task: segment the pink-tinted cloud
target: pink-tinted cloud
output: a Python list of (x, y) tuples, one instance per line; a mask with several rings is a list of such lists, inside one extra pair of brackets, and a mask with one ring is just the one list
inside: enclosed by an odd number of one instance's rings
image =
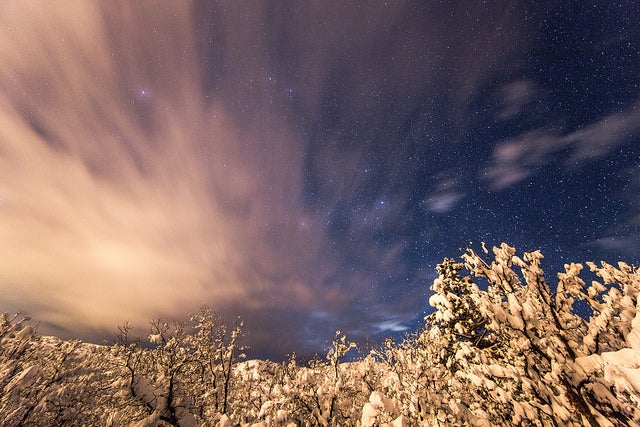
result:
[(498, 114), (498, 118), (502, 120), (507, 120), (522, 113), (526, 106), (534, 100), (536, 96), (535, 84), (532, 81), (525, 79), (515, 81), (506, 83), (500, 87), (498, 94), (498, 100), (501, 104), (501, 109)]
[(151, 316), (181, 317), (202, 304), (246, 310), (264, 310), (283, 301), (301, 309), (322, 302), (309, 278), (303, 275), (324, 241), (313, 220), (303, 229), (296, 226), (304, 214), (297, 203), (300, 194), (302, 157), (294, 131), (265, 109), (256, 113), (256, 124), (240, 126), (220, 102), (206, 102), (202, 96), (202, 77), (194, 44), (192, 12), (188, 4), (117, 3), (107, 7), (91, 2), (46, 7), (45, 3), (8, 2), (0, 5), (0, 87), (0, 259), (0, 304), (4, 310), (27, 310), (45, 325), (86, 335), (99, 330), (111, 330), (126, 319), (144, 323)]

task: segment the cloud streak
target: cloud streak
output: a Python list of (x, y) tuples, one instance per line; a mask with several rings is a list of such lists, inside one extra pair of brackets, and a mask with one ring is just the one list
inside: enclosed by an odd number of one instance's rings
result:
[(126, 319), (145, 320), (150, 316), (179, 316), (205, 302), (220, 308), (263, 309), (284, 300), (300, 309), (311, 305), (318, 295), (303, 273), (322, 240), (313, 224), (303, 230), (295, 226), (303, 213), (297, 203), (300, 193), (301, 154), (288, 127), (264, 113), (262, 128), (239, 127), (223, 105), (202, 99), (202, 78), (195, 53), (190, 9), (156, 5), (140, 10), (125, 2), (107, 10), (90, 2), (53, 9), (34, 4), (2, 4), (2, 27), (7, 28), (0, 44), (0, 78), (3, 88), (0, 98), (0, 233), (2, 304), (5, 309), (27, 309), (46, 324), (77, 333), (110, 330)]
[(498, 143), (493, 150), (492, 158), (490, 164), (480, 172), (492, 190), (499, 191), (518, 183), (524, 180), (555, 159), (557, 154), (565, 151), (569, 153), (565, 160), (565, 166), (570, 169), (580, 167), (590, 162), (604, 157), (610, 154), (618, 147), (640, 132), (640, 108), (635, 104), (626, 109), (609, 115), (576, 131), (563, 135), (558, 132), (541, 128), (529, 131), (518, 136)]

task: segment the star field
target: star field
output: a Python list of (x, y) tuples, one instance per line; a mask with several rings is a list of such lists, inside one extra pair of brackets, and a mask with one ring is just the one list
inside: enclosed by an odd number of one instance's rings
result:
[(640, 226), (640, 7), (634, 2), (531, 4), (527, 2), (371, 2), (366, 4), (263, 2), (181, 2), (173, 5), (122, 1), (113, 3), (87, 2), (76, 9), (5, 1), (0, 7), (0, 252), (0, 310), (25, 311), (41, 321), (44, 332), (100, 341), (126, 319), (142, 326), (151, 317), (181, 318), (205, 303), (231, 319), (238, 313), (245, 319), (252, 356), (278, 358), (295, 351), (302, 355), (320, 352), (337, 327), (362, 344), (413, 331), (422, 323), (436, 264), (468, 245), (509, 243), (520, 251), (541, 249), (550, 281), (565, 263), (592, 260), (639, 262)]

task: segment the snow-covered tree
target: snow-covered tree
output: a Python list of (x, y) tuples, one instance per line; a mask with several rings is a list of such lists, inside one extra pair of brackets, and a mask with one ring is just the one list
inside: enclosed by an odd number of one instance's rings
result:
[(357, 380), (360, 374), (349, 364), (344, 362), (344, 358), (349, 351), (356, 347), (354, 342), (349, 342), (343, 333), (336, 331), (325, 359), (317, 358), (312, 359), (307, 366), (300, 366), (294, 355), (283, 367), (282, 374), (278, 376), (279, 382), (270, 392), (270, 399), (263, 403), (260, 413), (260, 419), (271, 425), (275, 423), (293, 422), (299, 425), (354, 425), (359, 418), (361, 409), (368, 396), (362, 393), (361, 385)]
[(120, 362), (120, 373), (125, 386), (126, 404), (114, 419), (120, 424), (125, 419), (135, 418), (138, 426), (154, 425), (188, 426), (211, 421), (230, 412), (230, 401), (233, 382), (233, 369), (242, 348), (238, 342), (242, 331), (242, 323), (238, 322), (229, 333), (225, 323), (208, 308), (204, 308), (198, 313), (191, 316), (188, 322), (167, 322), (161, 319), (151, 321), (148, 339), (150, 348), (141, 347), (138, 340), (129, 338), (130, 329), (128, 325), (119, 328), (117, 351)]
[(202, 308), (198, 313), (191, 316), (190, 321), (194, 332), (187, 338), (188, 344), (193, 350), (196, 363), (192, 376), (191, 398), (196, 409), (199, 417), (207, 417), (214, 413), (228, 414), (232, 412), (231, 392), (234, 385), (233, 367), (240, 358), (244, 358), (243, 347), (239, 341), (242, 337), (243, 324), (238, 318), (231, 331), (221, 318), (208, 308)]
[[(590, 263), (591, 270), (604, 279), (602, 283), (594, 282), (588, 288), (578, 276), (581, 266), (577, 264), (566, 265), (566, 272), (558, 275), (559, 281), (554, 290), (547, 284), (541, 266), (542, 254), (538, 251), (526, 253), (520, 259), (512, 247), (503, 244), (498, 248), (493, 248), (494, 260), (489, 263), (469, 248), (463, 256), (464, 266), (471, 275), (463, 277), (448, 272), (452, 269), (459, 272), (461, 265), (448, 262), (448, 269), (440, 269), (441, 276), (434, 283), (433, 290), (437, 292), (430, 300), (437, 310), (431, 317), (439, 332), (449, 344), (447, 365), (455, 366), (453, 382), (460, 382), (468, 394), (463, 403), (477, 422), (484, 419), (489, 424), (527, 423), (542, 424), (557, 422), (567, 425), (598, 425), (614, 416), (624, 423), (639, 422), (637, 410), (619, 401), (612, 405), (600, 401), (597, 393), (585, 393), (584, 386), (594, 382), (593, 372), (587, 375), (575, 361), (599, 349), (618, 350), (625, 345), (625, 339), (631, 330), (631, 322), (637, 311), (637, 299), (640, 279), (639, 272), (623, 263), (618, 270), (604, 262), (601, 269)], [(577, 299), (587, 302), (594, 313), (587, 319), (579, 314), (572, 303)], [(486, 280), (488, 288), (483, 292), (473, 281), (473, 277)], [(449, 290), (463, 289), (465, 297)]]

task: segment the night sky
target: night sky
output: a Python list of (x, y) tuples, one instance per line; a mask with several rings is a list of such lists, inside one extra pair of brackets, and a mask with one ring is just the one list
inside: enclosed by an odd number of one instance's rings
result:
[(0, 311), (29, 313), (39, 324), (39, 332), (95, 341), (111, 340), (118, 326), (127, 321), (142, 327), (152, 318), (183, 319), (203, 305), (210, 305), (231, 322), (236, 314), (244, 319), (250, 356), (279, 359), (289, 353), (321, 353), (337, 328), (363, 345), (416, 330), (423, 320), (436, 264), (470, 244), (499, 245), (503, 240), (521, 251), (542, 249), (550, 282), (565, 262), (640, 260), (640, 3), (632, 1), (486, 2), (452, 1), (360, 2), (332, 1), (101, 1), (61, 2), (8, 0), (0, 2)]

